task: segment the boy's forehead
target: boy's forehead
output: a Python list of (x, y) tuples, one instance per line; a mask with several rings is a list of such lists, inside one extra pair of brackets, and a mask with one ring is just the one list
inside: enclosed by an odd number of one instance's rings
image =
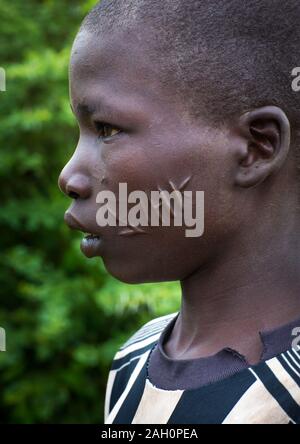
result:
[(148, 59), (145, 51), (141, 51), (141, 47), (126, 34), (126, 41), (121, 33), (117, 33), (107, 36), (97, 35), (91, 32), (83, 30), (79, 33), (74, 42), (71, 55), (70, 68), (71, 76), (75, 79), (85, 77), (97, 77), (98, 80), (103, 79), (114, 78), (129, 83), (133, 81), (137, 83), (144, 80), (152, 83), (159, 80), (156, 72)]
[(171, 82), (167, 85), (161, 78), (160, 65), (153, 60), (153, 53), (149, 55), (152, 51), (144, 42), (142, 37), (121, 33), (110, 34), (106, 36), (98, 35), (84, 29), (77, 36), (73, 45), (70, 63), (70, 83), (71, 101), (79, 103), (88, 103), (96, 101), (98, 97), (106, 97), (107, 101), (118, 105), (126, 103), (131, 104), (132, 108), (153, 112), (160, 108), (160, 114), (169, 115), (178, 114), (182, 117), (187, 116), (186, 105), (177, 95), (172, 87)]
[(182, 116), (186, 114), (185, 104), (181, 100), (174, 92), (171, 83), (167, 87), (165, 82), (161, 82), (161, 65), (153, 59), (153, 55), (142, 37), (122, 32), (111, 34), (107, 36), (97, 35), (90, 31), (82, 30), (77, 36), (73, 44), (70, 63), (70, 84), (71, 100), (82, 103), (90, 102), (91, 97), (96, 100), (98, 96), (106, 96), (112, 102), (129, 102), (139, 104), (141, 109), (159, 107), (161, 112), (165, 114), (180, 113)]
[(77, 35), (72, 48), (70, 66), (71, 75), (78, 76), (96, 75), (103, 76), (106, 70), (113, 69), (114, 59), (120, 57), (118, 46), (112, 39), (102, 38), (97, 38), (92, 32), (82, 31)]

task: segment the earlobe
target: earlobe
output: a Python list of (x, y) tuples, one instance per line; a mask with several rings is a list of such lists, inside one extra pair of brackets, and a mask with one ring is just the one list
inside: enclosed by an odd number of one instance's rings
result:
[(263, 182), (266, 178), (275, 173), (281, 168), (285, 161), (289, 152), (290, 146), (290, 137), (291, 133), (289, 120), (284, 112), (281, 108), (274, 106), (268, 106), (253, 110), (242, 115), (239, 120), (238, 125), (239, 133), (242, 137), (242, 145), (239, 154), (236, 177), (236, 185), (243, 187), (253, 187), (258, 185)]

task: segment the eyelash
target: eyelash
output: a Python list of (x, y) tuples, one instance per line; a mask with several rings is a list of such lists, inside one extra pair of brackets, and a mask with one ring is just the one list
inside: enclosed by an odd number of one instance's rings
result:
[[(120, 134), (122, 131), (121, 129), (113, 125), (109, 124), (105, 122), (100, 122), (98, 121), (94, 123), (98, 134), (98, 138), (101, 139), (110, 139)], [(110, 136), (101, 135), (100, 133), (106, 132), (104, 131), (108, 129), (114, 129), (118, 131), (117, 133)]]

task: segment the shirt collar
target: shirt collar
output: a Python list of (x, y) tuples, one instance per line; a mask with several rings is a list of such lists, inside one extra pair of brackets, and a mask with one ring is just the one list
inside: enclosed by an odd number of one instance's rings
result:
[[(165, 327), (151, 352), (151, 364), (148, 369), (149, 371), (148, 375), (153, 384), (158, 387), (162, 385), (165, 390), (181, 389), (189, 389), (198, 388), (203, 385), (214, 382), (229, 376), (250, 366), (245, 357), (237, 351), (227, 346), (215, 354), (211, 356), (192, 359), (174, 359), (169, 357), (164, 350), (164, 343), (171, 332), (180, 313), (180, 310)], [(263, 350), (260, 362), (267, 360), (291, 348), (294, 337), (292, 333), (295, 327), (300, 327), (300, 318), (289, 323), (270, 330), (259, 332), (263, 346)]]

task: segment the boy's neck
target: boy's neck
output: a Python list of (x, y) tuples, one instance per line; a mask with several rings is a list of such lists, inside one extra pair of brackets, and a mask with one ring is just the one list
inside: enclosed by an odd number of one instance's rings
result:
[(274, 231), (270, 233), (253, 233), (253, 237), (248, 235), (248, 243), (236, 241), (237, 248), (232, 247), (229, 254), (205, 269), (200, 269), (181, 282), (182, 290), (182, 298), (181, 313), (165, 346), (167, 354), (176, 359), (188, 359), (212, 355), (225, 347), (230, 347), (242, 354), (252, 364), (258, 362), (262, 352), (262, 345), (258, 331), (268, 330), (287, 323), (300, 317), (300, 265), (299, 230), (294, 227), (281, 233)]

